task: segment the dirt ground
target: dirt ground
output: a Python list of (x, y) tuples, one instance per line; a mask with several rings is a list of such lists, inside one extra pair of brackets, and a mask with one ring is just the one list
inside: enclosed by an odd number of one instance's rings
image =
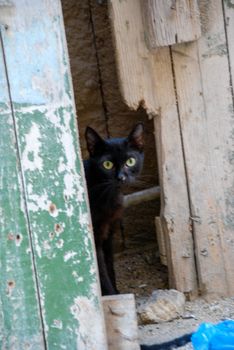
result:
[[(152, 325), (139, 326), (139, 335), (141, 344), (155, 344), (170, 340), (184, 334), (196, 331), (198, 327), (201, 323), (206, 322), (216, 323), (223, 320), (228, 319), (234, 319), (234, 297), (230, 298), (222, 299), (215, 301), (209, 303), (201, 299), (191, 302), (186, 302), (184, 315), (177, 319), (170, 322)], [(193, 349), (191, 343), (179, 348), (186, 350)], [(139, 297), (136, 301), (139, 302)]]
[[(118, 287), (121, 293), (134, 293), (136, 298), (136, 304), (139, 305), (145, 297), (149, 296), (154, 289), (164, 289), (168, 288), (167, 279), (167, 271), (166, 267), (161, 265), (160, 262), (156, 244), (153, 241), (143, 245), (128, 243), (130, 247), (119, 253), (115, 254), (115, 262)], [(187, 333), (194, 332), (202, 322), (209, 322), (216, 323), (225, 319), (234, 319), (234, 295), (232, 298), (222, 299), (210, 302), (209, 303), (202, 299), (190, 302), (186, 302), (185, 309), (183, 316), (175, 320), (159, 324), (139, 325), (139, 338), (141, 344), (158, 344), (175, 338)], [(179, 348), (185, 350), (193, 349), (192, 344), (190, 343)]]
[(160, 264), (159, 256), (156, 249), (156, 246), (152, 244), (144, 245), (144, 249), (141, 247), (133, 247), (115, 255), (116, 267), (116, 276), (119, 289), (121, 293), (134, 293), (136, 297), (144, 296), (149, 296), (153, 290), (158, 289), (164, 289), (168, 287), (167, 282), (167, 271), (166, 267)]

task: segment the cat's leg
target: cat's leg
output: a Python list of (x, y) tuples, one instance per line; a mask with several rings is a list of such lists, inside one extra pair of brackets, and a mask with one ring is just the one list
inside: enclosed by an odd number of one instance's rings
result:
[(119, 292), (116, 285), (116, 280), (114, 266), (113, 246), (113, 231), (111, 230), (108, 237), (103, 243), (103, 248), (106, 265), (109, 276), (112, 284), (115, 290), (115, 294), (118, 294)]
[(107, 268), (104, 254), (102, 245), (101, 244), (97, 244), (96, 246), (96, 250), (98, 263), (100, 280), (102, 292), (102, 295), (110, 295), (117, 294), (117, 292), (113, 285), (112, 284)]

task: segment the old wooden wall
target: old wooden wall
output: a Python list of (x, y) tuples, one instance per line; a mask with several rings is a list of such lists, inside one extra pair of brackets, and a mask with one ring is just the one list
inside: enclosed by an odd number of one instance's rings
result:
[(143, 102), (148, 113), (154, 120), (162, 196), (161, 220), (166, 244), (171, 286), (191, 295), (198, 293), (209, 296), (223, 296), (234, 295), (234, 210), (233, 115), (234, 44), (234, 7), (231, 1), (225, 0), (199, 1), (202, 30), (200, 39), (187, 43), (174, 45), (149, 51), (145, 41), (145, 28), (143, 24), (141, 5), (146, 3), (136, 0), (116, 1), (110, 0), (110, 7), (121, 91), (125, 102), (134, 110)]

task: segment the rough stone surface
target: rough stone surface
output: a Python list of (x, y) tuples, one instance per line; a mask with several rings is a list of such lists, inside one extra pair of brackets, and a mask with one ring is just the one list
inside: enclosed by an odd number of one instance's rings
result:
[(166, 322), (170, 321), (178, 317), (183, 314), (184, 310), (185, 302), (185, 298), (184, 294), (176, 290), (170, 289), (172, 290), (157, 290), (153, 292), (151, 296), (148, 300), (144, 300), (142, 304), (138, 308), (138, 313), (141, 323), (145, 324)]

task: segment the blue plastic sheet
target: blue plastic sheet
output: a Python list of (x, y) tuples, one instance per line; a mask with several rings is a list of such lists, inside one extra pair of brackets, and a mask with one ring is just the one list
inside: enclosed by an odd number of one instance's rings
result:
[(234, 350), (234, 320), (227, 320), (217, 324), (205, 323), (201, 324), (197, 331), (192, 336), (192, 343), (195, 350)]

